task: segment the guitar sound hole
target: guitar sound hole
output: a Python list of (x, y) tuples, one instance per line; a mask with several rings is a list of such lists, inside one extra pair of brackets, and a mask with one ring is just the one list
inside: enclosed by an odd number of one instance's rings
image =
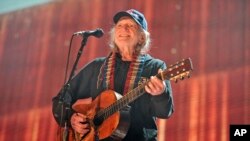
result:
[(101, 125), (104, 120), (104, 118), (102, 117), (95, 117), (93, 121), (93, 123), (96, 125), (94, 126), (98, 126)]

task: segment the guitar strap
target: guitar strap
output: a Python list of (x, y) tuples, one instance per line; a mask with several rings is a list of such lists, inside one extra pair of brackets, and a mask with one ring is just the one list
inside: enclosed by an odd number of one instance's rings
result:
[[(145, 55), (134, 55), (129, 67), (125, 84), (123, 92), (124, 95), (134, 88), (139, 81), (143, 70), (145, 59), (146, 58)], [(97, 88), (103, 82), (104, 89), (105, 88), (114, 90), (114, 72), (116, 60), (116, 53), (111, 52), (103, 64), (100, 70), (100, 72), (98, 77)]]

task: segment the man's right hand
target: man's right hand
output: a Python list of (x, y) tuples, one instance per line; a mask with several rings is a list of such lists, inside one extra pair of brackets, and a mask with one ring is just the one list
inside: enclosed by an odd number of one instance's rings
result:
[(90, 127), (89, 123), (88, 123), (86, 118), (87, 118), (86, 116), (80, 113), (74, 113), (71, 118), (70, 123), (71, 121), (71, 125), (74, 130), (81, 135), (81, 137), (86, 134), (90, 131)]

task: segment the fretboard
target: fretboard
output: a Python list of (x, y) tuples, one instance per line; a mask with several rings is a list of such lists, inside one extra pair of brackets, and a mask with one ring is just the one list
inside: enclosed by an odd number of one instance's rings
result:
[(101, 118), (105, 120), (106, 119), (113, 114), (117, 112), (135, 100), (145, 93), (145, 89), (144, 88), (147, 82), (141, 84), (140, 85), (129, 92), (122, 97), (121, 99), (117, 100), (117, 101), (106, 108), (102, 110), (101, 110), (96, 114), (96, 118)]

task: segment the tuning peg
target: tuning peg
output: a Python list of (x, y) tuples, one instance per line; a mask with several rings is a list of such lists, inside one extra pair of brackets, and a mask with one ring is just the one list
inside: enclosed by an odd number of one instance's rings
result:
[(191, 76), (189, 72), (186, 74), (188, 79), (189, 78), (191, 77)]
[(176, 77), (174, 81), (176, 84), (178, 81), (178, 79)]
[(185, 78), (186, 77), (182, 76), (181, 75), (180, 80), (184, 80)]

